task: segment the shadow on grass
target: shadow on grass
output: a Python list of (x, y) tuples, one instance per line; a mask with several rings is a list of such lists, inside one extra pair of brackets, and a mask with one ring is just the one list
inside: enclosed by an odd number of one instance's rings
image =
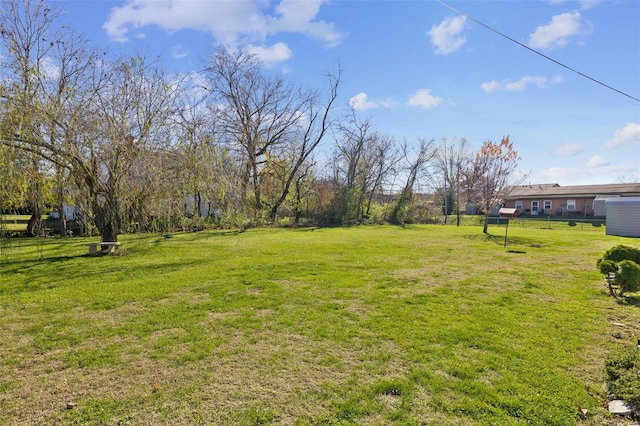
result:
[[(155, 277), (160, 281), (162, 275), (170, 274), (185, 269), (193, 269), (201, 264), (201, 260), (195, 259), (190, 261), (178, 260), (162, 263), (156, 262), (147, 265), (127, 264), (118, 263), (109, 265), (102, 263), (96, 263), (95, 266), (89, 267), (85, 264), (79, 264), (70, 262), (74, 259), (90, 258), (97, 259), (108, 255), (80, 255), (76, 256), (47, 258), (40, 262), (28, 261), (20, 261), (12, 262), (12, 266), (8, 268), (3, 268), (3, 275), (8, 276), (15, 275), (16, 279), (9, 282), (5, 285), (0, 286), (0, 296), (11, 294), (15, 295), (27, 292), (33, 292), (48, 289), (71, 286), (80, 280), (100, 283), (121, 282), (127, 276)], [(49, 267), (44, 264), (57, 264), (58, 274), (63, 278), (59, 280), (52, 276)], [(28, 276), (27, 280), (22, 278)]]
[(239, 235), (246, 231), (239, 229), (230, 229), (226, 230), (206, 230), (200, 231), (178, 232), (166, 233), (159, 236), (156, 241), (157, 242), (174, 239), (175, 238), (185, 238), (189, 241), (197, 241), (205, 239), (214, 238), (219, 238), (223, 237)]
[[(507, 246), (512, 245), (520, 245), (529, 247), (534, 248), (542, 248), (546, 246), (540, 242), (532, 238), (520, 237), (507, 237)], [(475, 240), (482, 240), (503, 246), (505, 242), (504, 235), (479, 234), (477, 235), (469, 235), (465, 236), (466, 239)], [(525, 253), (525, 252), (514, 250), (509, 250), (509, 252), (520, 253)]]
[[(10, 260), (0, 260), (0, 266), (5, 266), (12, 267), (14, 266), (19, 268), (23, 265), (33, 265), (34, 263), (43, 264), (54, 264), (78, 258), (93, 257), (97, 256), (92, 256), (88, 254), (75, 255), (57, 256), (50, 257), (50, 256), (45, 257), (32, 259)], [(13, 272), (11, 269), (7, 272)]]
[(640, 308), (640, 294), (635, 294), (633, 295), (626, 295), (623, 297), (621, 297), (616, 300), (618, 305), (625, 306), (633, 306), (639, 308)]

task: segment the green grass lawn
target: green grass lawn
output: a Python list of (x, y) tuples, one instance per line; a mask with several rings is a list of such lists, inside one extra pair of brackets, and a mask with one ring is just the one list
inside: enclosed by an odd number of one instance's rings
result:
[[(504, 228), (490, 227), (491, 236), (482, 235), (480, 227), (413, 226), (404, 228), (368, 226), (324, 229), (260, 229), (243, 232), (213, 231), (187, 234), (122, 236), (120, 255), (88, 257), (86, 243), (96, 239), (17, 239), (1, 242), (0, 261), (0, 424), (177, 425), (339, 424), (386, 425), (536, 425), (615, 424), (604, 408), (604, 356), (616, 345), (634, 344), (640, 333), (640, 296), (617, 302), (608, 296), (594, 262), (615, 244), (640, 245), (637, 239), (606, 236), (603, 228), (531, 229), (509, 228), (509, 246), (503, 247)], [(587, 421), (578, 416), (579, 406), (588, 410)]]

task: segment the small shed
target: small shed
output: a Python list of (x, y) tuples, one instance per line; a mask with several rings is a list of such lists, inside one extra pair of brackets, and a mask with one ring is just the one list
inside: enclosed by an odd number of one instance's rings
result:
[(605, 201), (606, 221), (606, 235), (612, 235), (630, 237), (640, 237), (640, 197), (620, 197), (618, 198), (612, 198)]
[(593, 205), (594, 216), (599, 217), (603, 217), (606, 215), (605, 206), (605, 202), (610, 199), (615, 198), (619, 198), (621, 195), (597, 195), (594, 200)]

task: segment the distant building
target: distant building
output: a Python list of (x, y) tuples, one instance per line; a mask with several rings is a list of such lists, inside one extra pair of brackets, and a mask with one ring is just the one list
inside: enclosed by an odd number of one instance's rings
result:
[[(76, 220), (80, 213), (79, 207), (74, 205), (69, 205), (63, 202), (63, 209), (64, 215), (66, 220), (71, 221)], [(59, 211), (52, 211), (47, 215), (52, 219), (59, 219)]]
[(504, 207), (517, 209), (521, 215), (582, 216), (605, 216), (605, 201), (611, 199), (625, 197), (640, 197), (640, 183), (628, 184), (602, 184), (598, 185), (562, 186), (556, 183), (550, 184), (531, 184), (514, 187), (505, 201)]

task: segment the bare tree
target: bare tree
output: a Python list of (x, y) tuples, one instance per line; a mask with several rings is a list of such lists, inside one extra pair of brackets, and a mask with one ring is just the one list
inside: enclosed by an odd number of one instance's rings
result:
[(461, 207), (460, 202), (460, 198), (462, 187), (462, 179), (464, 169), (469, 160), (469, 148), (466, 139), (454, 139), (450, 141), (443, 137), (434, 159), (434, 172), (432, 175), (436, 192), (440, 194), (442, 198), (443, 211), (446, 225), (449, 213), (455, 208), (457, 219), (457, 223), (459, 226), (460, 213)]
[(375, 131), (370, 120), (364, 120), (357, 116), (355, 109), (351, 108), (348, 115), (339, 123), (336, 137), (336, 151), (333, 157), (334, 179), (338, 196), (338, 209), (340, 218), (347, 221), (361, 218), (364, 215), (369, 215), (372, 201), (376, 192), (381, 192), (386, 180), (395, 173), (395, 169), (402, 156), (395, 140)]
[(296, 177), (294, 185), (295, 185), (294, 192), (294, 207), (293, 212), (295, 224), (299, 224), (301, 220), (303, 211), (303, 202), (312, 192), (311, 188), (313, 181), (313, 171), (317, 163), (312, 159), (308, 159), (299, 170)]
[(301, 88), (286, 82), (283, 78), (267, 74), (256, 56), (241, 50), (232, 53), (222, 50), (213, 55), (205, 71), (208, 79), (209, 89), (219, 103), (220, 129), (232, 143), (240, 149), (244, 166), (242, 184), (245, 194), (249, 191), (253, 191), (253, 207), (258, 216), (263, 209), (262, 178), (267, 158), (277, 148), (289, 140), (303, 118), (299, 112), (304, 110), (309, 97), (301, 96)]
[(372, 148), (372, 159), (371, 163), (372, 169), (371, 177), (369, 180), (371, 183), (366, 205), (365, 213), (368, 217), (370, 213), (373, 200), (376, 193), (383, 194), (385, 187), (391, 188), (398, 173), (398, 166), (402, 160), (405, 150), (405, 146), (398, 147), (396, 140), (386, 135), (380, 134), (376, 134), (374, 144)]
[(331, 108), (337, 98), (340, 81), (340, 72), (336, 75), (327, 75), (329, 91), (323, 105), (318, 105), (319, 93), (311, 91), (303, 93), (300, 105), (303, 109), (293, 112), (303, 119), (296, 126), (298, 131), (293, 134), (285, 154), (286, 158), (291, 158), (291, 163), (282, 177), (282, 185), (277, 198), (271, 207), (270, 218), (274, 222), (278, 210), (285, 200), (289, 193), (293, 182), (301, 183), (301, 172), (304, 168), (307, 172), (310, 168), (304, 166), (309, 158), (323, 140), (331, 124), (329, 118)]
[(180, 196), (186, 200), (193, 199), (192, 209), (196, 216), (200, 217), (205, 210), (205, 205), (210, 204), (207, 195), (209, 191), (211, 182), (216, 176), (214, 168), (216, 153), (215, 117), (206, 106), (206, 91), (192, 87), (185, 91), (181, 99), (174, 118), (175, 136), (176, 140), (173, 147), (174, 159), (175, 177), (181, 185)]
[(484, 142), (482, 146), (469, 163), (465, 171), (465, 182), (468, 199), (474, 202), (484, 214), (484, 221), (483, 232), (487, 233), (489, 213), (492, 207), (499, 206), (509, 194), (510, 189), (515, 185), (514, 179), (517, 166), (520, 158), (508, 136), (506, 136), (497, 144), (489, 140)]
[[(428, 140), (421, 138), (418, 142), (418, 146), (413, 160), (408, 159), (407, 165), (405, 169), (406, 173), (406, 179), (403, 187), (398, 195), (390, 217), (390, 222), (396, 224), (400, 224), (404, 223), (405, 217), (405, 210), (410, 204), (413, 197), (413, 189), (418, 179), (427, 171), (427, 167), (433, 158), (436, 156), (437, 150), (434, 146), (435, 144), (433, 140)], [(405, 152), (405, 158), (409, 157)]]

